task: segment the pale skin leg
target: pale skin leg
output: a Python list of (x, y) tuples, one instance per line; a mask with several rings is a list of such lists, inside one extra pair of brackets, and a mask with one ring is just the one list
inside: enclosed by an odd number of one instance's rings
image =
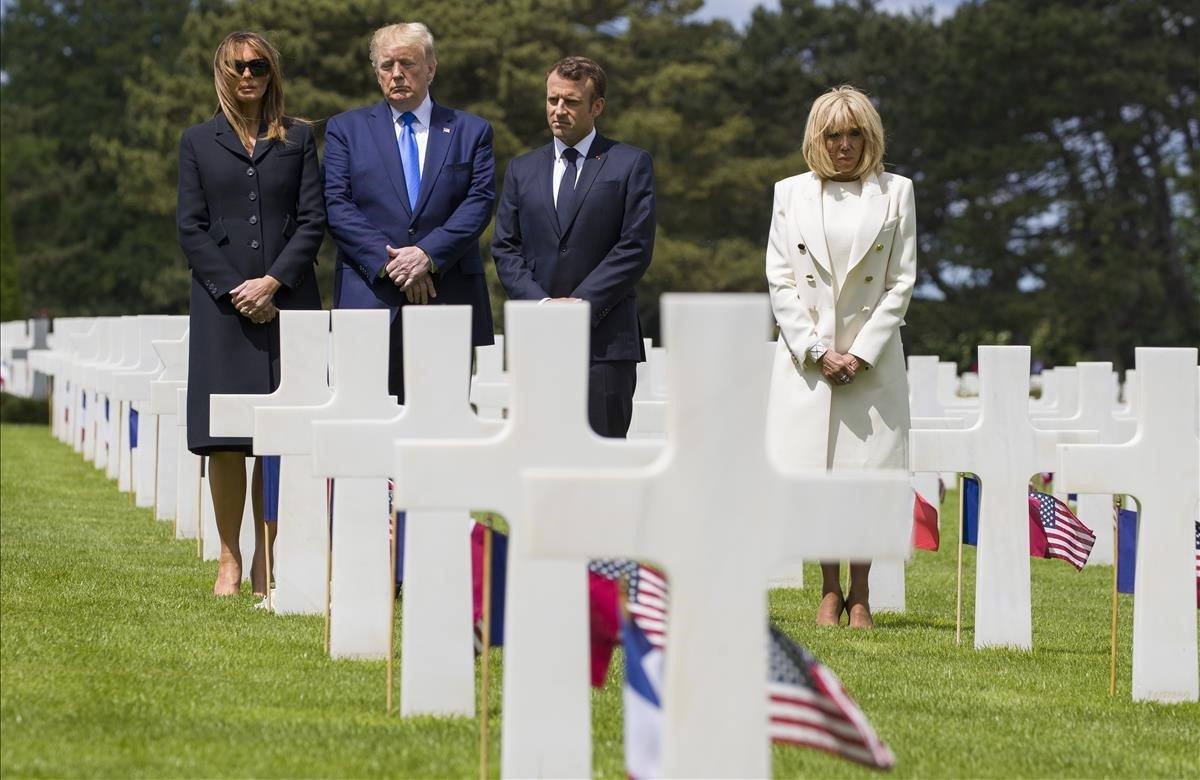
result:
[[(217, 528), (221, 546), (217, 576), (213, 591), (216, 596), (235, 595), (239, 592), (242, 573), (242, 553), (239, 542), (246, 490), (245, 456), (239, 453), (214, 453), (209, 457), (208, 468)], [(264, 533), (262, 519), (263, 510), (261, 461), (256, 459), (252, 477), (252, 506), (255, 519), (255, 538), (256, 542), (251, 571), (252, 588), (256, 594), (265, 594), (266, 590)], [(269, 534), (273, 543), (276, 530), (273, 525)]]
[(827, 626), (839, 626), (841, 611), (846, 610), (849, 614), (849, 625), (854, 628), (874, 628), (869, 605), (869, 579), (870, 563), (850, 563), (850, 587), (848, 596), (844, 596), (841, 583), (840, 563), (822, 563), (822, 597), (817, 614), (816, 625)]

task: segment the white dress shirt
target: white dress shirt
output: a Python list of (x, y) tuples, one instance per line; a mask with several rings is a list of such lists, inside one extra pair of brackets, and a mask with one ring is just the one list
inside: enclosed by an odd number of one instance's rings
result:
[[(563, 157), (563, 152), (568, 148), (566, 144), (555, 136), (553, 140), (555, 157), (552, 186), (554, 203), (557, 203), (558, 195), (561, 181), (566, 170), (566, 162)], [(573, 146), (579, 153), (576, 163), (576, 185), (585, 160), (596, 135), (596, 130), (594, 126), (590, 133)]]
[[(420, 169), (419, 173), (423, 176), (429, 133), (432, 108), (432, 102), (428, 92), (422, 103), (412, 112), (415, 117), (412, 126), (417, 146)], [(397, 148), (399, 148), (400, 137), (404, 127), (401, 117), (404, 112), (399, 111), (389, 104), (393, 119), (393, 127), (397, 142)]]

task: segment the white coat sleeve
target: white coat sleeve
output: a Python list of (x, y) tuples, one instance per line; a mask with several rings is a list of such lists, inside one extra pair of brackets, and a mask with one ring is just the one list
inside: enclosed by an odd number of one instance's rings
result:
[(786, 233), (787, 215), (786, 211), (787, 195), (784, 181), (775, 185), (771, 224), (766, 251), (765, 266), (773, 313), (786, 343), (796, 360), (803, 362), (808, 354), (808, 350), (819, 341), (816, 323), (804, 301), (798, 295), (795, 272), (789, 260)]

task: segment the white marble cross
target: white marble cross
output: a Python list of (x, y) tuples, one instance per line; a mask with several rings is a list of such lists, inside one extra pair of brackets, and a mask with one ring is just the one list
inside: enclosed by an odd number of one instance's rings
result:
[(981, 480), (982, 493), (979, 519), (975, 613), (975, 647), (1008, 646), (1029, 650), (1032, 645), (1032, 616), (1029, 556), (1028, 483), (1034, 473), (1053, 470), (1057, 461), (1056, 443), (1091, 440), (1095, 434), (1085, 431), (1042, 431), (1033, 428), (1028, 414), (1030, 348), (1025, 346), (980, 346), (979, 355), (981, 380), (980, 417), (971, 429), (963, 430), (911, 430), (910, 435), (910, 466), (915, 471), (964, 471), (976, 474)]
[(559, 557), (629, 557), (662, 563), (670, 579), (671, 595), (663, 698), (662, 771), (666, 777), (730, 776), (763, 777), (770, 773), (770, 743), (767, 732), (767, 585), (774, 563), (801, 555), (807, 559), (901, 559), (908, 553), (912, 503), (907, 472), (785, 473), (769, 459), (765, 442), (768, 381), (758, 345), (768, 333), (769, 307), (764, 295), (672, 295), (662, 297), (668, 384), (671, 390), (665, 451), (649, 466), (619, 469), (579, 469), (564, 461), (526, 472), (530, 548), (537, 554)]
[(177, 495), (178, 431), (178, 390), (186, 387), (188, 352), (188, 338), (186, 330), (180, 339), (153, 340), (152, 345), (163, 366), (163, 371), (156, 379), (150, 382), (150, 396), (146, 407), (159, 421), (158, 428), (155, 483), (155, 517), (160, 520), (174, 520), (176, 516)]
[(502, 419), (509, 402), (509, 383), (507, 374), (504, 369), (504, 335), (495, 335), (493, 345), (475, 347), (476, 371), (471, 377), (469, 396), (470, 402), (476, 407), (479, 418), (493, 420)]
[[(276, 591), (272, 603), (278, 613), (323, 614), (326, 605), (327, 587), (328, 520), (324, 480), (313, 477), (308, 449), (312, 440), (307, 423), (281, 417), (282, 425), (262, 427), (262, 413), (276, 411), (275, 407), (289, 408), (315, 406), (328, 401), (329, 311), (280, 311), (280, 384), (270, 395), (211, 395), (210, 433), (215, 436), (252, 436), (255, 455), (281, 455), (279, 520), (274, 549)], [(299, 440), (303, 445), (300, 453), (279, 444)]]
[(1200, 518), (1200, 440), (1197, 436), (1197, 348), (1139, 348), (1135, 351), (1141, 415), (1135, 437), (1126, 443), (1062, 446), (1057, 478), (1066, 489), (1078, 492), (1114, 492), (1134, 495), (1138, 502), (1139, 515), (1134, 607), (1132, 691), (1133, 700), (1196, 701), (1200, 692), (1200, 672), (1198, 668), (1195, 551), (1195, 524)]
[[(1073, 390), (1063, 389), (1069, 405), (1074, 405), (1075, 413), (1067, 418), (1045, 417), (1033, 420), (1035, 427), (1045, 430), (1091, 430), (1096, 432), (1096, 443), (1111, 444), (1126, 441), (1129, 437), (1123, 433), (1124, 427), (1114, 418), (1113, 375), (1110, 362), (1081, 362), (1065, 374), (1064, 381), (1071, 381), (1078, 386)], [(1112, 494), (1079, 493), (1076, 504), (1076, 516), (1095, 533), (1095, 541), (1087, 565), (1111, 565), (1113, 561), (1114, 528)], [(1057, 479), (1054, 486), (1056, 495), (1065, 501), (1068, 492)]]
[(1037, 408), (1031, 400), (1029, 414), (1030, 418), (1037, 420), (1045, 418), (1067, 419), (1077, 416), (1079, 409), (1079, 371), (1077, 366), (1060, 366), (1055, 369), (1056, 402), (1053, 406)]
[(310, 458), (312, 473), (321, 477), (338, 476), (333, 485), (333, 511), (330, 542), (330, 597), (329, 651), (332, 658), (383, 659), (389, 646), (394, 588), (391, 565), (390, 526), (386, 479), (390, 442), (373, 448), (384, 453), (375, 473), (350, 473), (337, 467), (344, 459), (357, 457), (372, 446), (368, 439), (323, 436), (324, 426), (347, 420), (376, 421), (394, 418), (401, 409), (388, 391), (389, 311), (340, 309), (332, 311), (332, 362), (330, 378), (333, 393), (325, 403), (308, 407), (264, 409), (257, 414), (257, 429), (262, 434), (275, 430), (278, 451)]
[(505, 308), (511, 401), (508, 423), (499, 435), (483, 441), (398, 440), (396, 444), (397, 503), (413, 511), (438, 511), (453, 507), (498, 511), (510, 525), (505, 612), (502, 757), (502, 777), (575, 777), (591, 775), (591, 750), (588, 675), (588, 600), (586, 560), (548, 561), (530, 559), (524, 528), (522, 470), (561, 463), (595, 468), (646, 463), (660, 451), (660, 444), (606, 439), (594, 434), (587, 417), (590, 308), (585, 304), (546, 304), (508, 302)]
[(162, 372), (163, 366), (153, 347), (153, 341), (161, 339), (177, 339), (187, 332), (188, 320), (187, 316), (141, 315), (137, 363), (132, 369), (114, 374), (113, 394), (138, 412), (138, 447), (131, 449), (131, 486), (135, 495), (135, 504), (140, 507), (152, 507), (155, 503), (155, 484), (158, 425), (157, 416), (149, 411), (150, 385)]
[[(314, 470), (319, 474), (336, 478), (340, 487), (344, 478), (391, 477), (395, 467), (395, 440), (403, 438), (436, 439), (479, 439), (496, 434), (504, 424), (501, 419), (481, 420), (470, 405), (471, 308), (464, 306), (404, 307), (405, 406), (390, 405), (388, 419), (314, 422)], [(403, 618), (400, 715), (474, 715), (475, 671), (471, 610), (470, 516), (465, 508), (446, 508), (443, 512), (407, 511), (405, 521)], [(388, 549), (386, 526), (380, 538), (377, 528), (358, 522), (345, 525), (346, 541), (342, 543), (337, 521), (334, 525), (334, 599), (338, 597), (339, 546), (344, 549), (346, 571), (362, 571), (364, 560)], [(386, 652), (392, 619), (390, 573), (385, 567), (381, 590), (387, 599), (379, 611), (356, 627), (360, 643), (376, 655)], [(354, 545), (369, 545), (371, 550), (357, 551)], [(358, 600), (369, 600), (372, 594), (360, 594)]]
[(200, 498), (201, 480), (201, 458), (187, 450), (187, 391), (185, 387), (176, 390), (177, 430), (175, 533), (176, 538), (183, 539), (200, 538), (201, 504)]

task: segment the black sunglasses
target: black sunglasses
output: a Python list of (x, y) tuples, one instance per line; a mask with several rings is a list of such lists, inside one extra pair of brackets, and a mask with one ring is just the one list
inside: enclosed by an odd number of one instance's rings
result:
[(262, 77), (268, 75), (269, 71), (269, 62), (265, 59), (260, 58), (247, 61), (235, 60), (233, 64), (236, 72), (239, 76), (249, 67), (252, 77)]

